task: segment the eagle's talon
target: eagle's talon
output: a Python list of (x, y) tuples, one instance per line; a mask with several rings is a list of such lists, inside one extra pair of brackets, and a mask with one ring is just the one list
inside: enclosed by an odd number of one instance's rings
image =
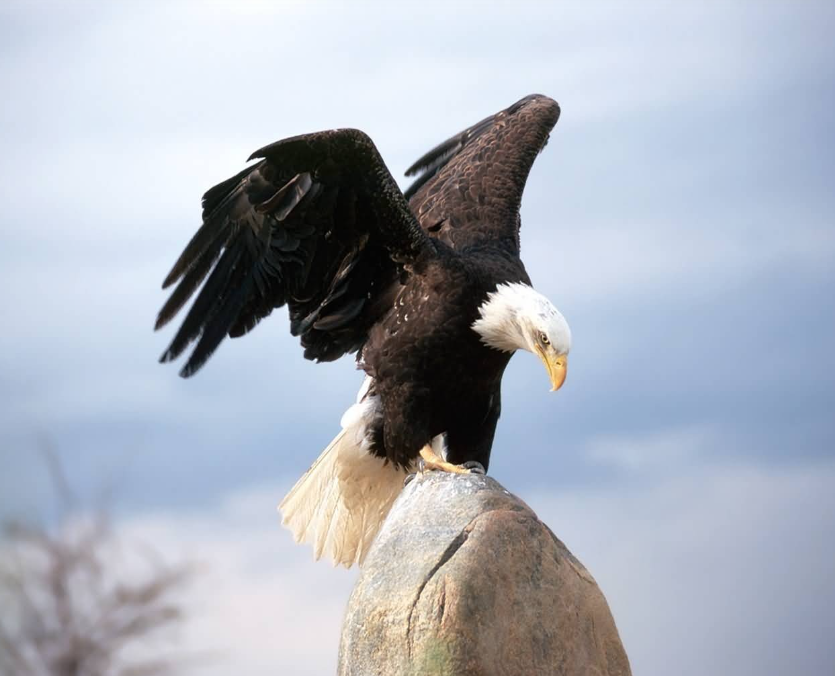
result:
[(474, 461), (468, 461), (461, 464), (461, 467), (469, 470), (469, 472), (473, 474), (486, 475), (486, 471), (484, 467), (480, 462)]
[[(426, 471), (438, 471), (455, 474), (468, 474), (472, 471), (465, 465), (457, 465), (444, 460), (433, 451), (432, 446), (428, 444), (421, 449), (418, 464), (418, 471), (422, 473)], [(475, 463), (483, 472), (483, 468), (479, 463)]]

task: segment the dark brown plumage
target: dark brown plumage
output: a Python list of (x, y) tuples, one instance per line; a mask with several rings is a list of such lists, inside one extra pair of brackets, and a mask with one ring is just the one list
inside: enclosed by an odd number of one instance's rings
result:
[(471, 327), (486, 296), (502, 282), (530, 282), (519, 257), (519, 209), (526, 176), (559, 116), (559, 106), (546, 96), (532, 95), (458, 134), (421, 157), (407, 172), (418, 177), (405, 194), (400, 191), (371, 140), (362, 132), (350, 129), (321, 132), (279, 141), (252, 154), (258, 162), (208, 191), (203, 198), (203, 223), (173, 267), (162, 286), (178, 284), (157, 317), (156, 329), (165, 326), (195, 292), (196, 298), (161, 361), (171, 361), (195, 344), (180, 374), (189, 377), (203, 365), (226, 335), (242, 336), (276, 308), (288, 304), (292, 334), (299, 336), (307, 359), (329, 361), (360, 349), (360, 366), (371, 376), (385, 411), (374, 433), (374, 453), (405, 466), (433, 436), (446, 431), (451, 462), (477, 460), (486, 466), (499, 409), (499, 382), (510, 355), (485, 347)]

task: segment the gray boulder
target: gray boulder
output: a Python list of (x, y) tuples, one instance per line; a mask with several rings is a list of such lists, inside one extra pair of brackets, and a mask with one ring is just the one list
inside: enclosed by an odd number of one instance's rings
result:
[(433, 675), (477, 676), (558, 675), (630, 676), (629, 663), (604, 596), (591, 575), (529, 507), (490, 477), (429, 472), (414, 479), (399, 497), (369, 553), (352, 594), (343, 626), (338, 669), (339, 676), (384, 676)]

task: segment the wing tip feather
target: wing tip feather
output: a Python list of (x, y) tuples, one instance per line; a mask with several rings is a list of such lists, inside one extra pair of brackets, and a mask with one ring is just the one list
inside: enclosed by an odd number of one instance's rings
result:
[(161, 287), (164, 290), (168, 288), (178, 280), (182, 276), (182, 272), (178, 270), (176, 264), (163, 281)]
[(544, 118), (540, 118), (550, 131), (559, 119), (561, 111), (559, 104), (553, 98), (536, 93), (527, 95), (506, 108), (481, 120), (432, 148), (406, 169), (405, 176), (416, 177), (414, 181), (404, 192), (405, 198), (410, 199), (449, 162), (475, 139), (491, 129), (497, 120), (517, 113), (530, 105), (537, 105), (543, 109)]

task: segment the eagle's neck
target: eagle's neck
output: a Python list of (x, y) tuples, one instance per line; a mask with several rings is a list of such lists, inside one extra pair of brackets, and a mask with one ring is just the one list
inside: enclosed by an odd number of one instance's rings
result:
[(530, 286), (523, 284), (504, 284), (498, 286), (496, 291), (489, 294), (487, 299), (479, 308), (480, 317), (472, 324), (473, 330), (477, 332), (481, 337), (482, 342), (492, 348), (505, 352), (513, 352), (519, 349), (528, 349), (528, 342), (520, 318), (520, 313), (527, 304), (529, 295), (533, 290)]

